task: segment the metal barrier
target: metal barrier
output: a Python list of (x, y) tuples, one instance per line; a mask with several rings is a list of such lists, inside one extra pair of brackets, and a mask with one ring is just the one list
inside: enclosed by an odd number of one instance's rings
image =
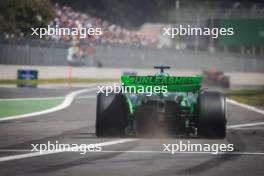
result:
[[(140, 47), (116, 45), (95, 45), (93, 54), (86, 56), (79, 66), (89, 66), (126, 68), (150, 68), (154, 65), (161, 64), (169, 65), (176, 69), (197, 70), (203, 70), (211, 68), (224, 71), (249, 72), (264, 72), (264, 59), (251, 56), (242, 56), (237, 54), (223, 53), (211, 53), (199, 51), (181, 50), (168, 49), (168, 48), (159, 49), (144, 47)], [(15, 41), (8, 41), (0, 40), (0, 64), (21, 65), (68, 65), (67, 57), (68, 47), (71, 46), (67, 43), (58, 43), (50, 41), (33, 41), (29, 40)]]

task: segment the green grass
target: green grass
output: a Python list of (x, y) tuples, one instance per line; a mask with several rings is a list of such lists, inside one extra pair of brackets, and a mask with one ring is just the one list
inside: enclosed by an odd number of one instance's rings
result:
[(52, 99), (40, 100), (42, 99), (36, 100), (16, 100), (4, 101), (0, 101), (0, 118), (3, 117), (18, 115), (20, 115), (35, 112), (51, 108), (56, 106), (63, 102), (63, 98), (59, 99)]
[(251, 105), (256, 106), (264, 106), (264, 89), (247, 89), (245, 90), (226, 90), (225, 93), (227, 96), (228, 97), (232, 99), (242, 103)]
[(39, 79), (34, 81), (32, 80), (0, 80), (0, 84), (49, 84), (56, 83), (54, 84), (67, 83), (92, 83), (109, 82), (116, 82), (119, 80), (115, 79), (104, 79), (86, 78), (79, 78), (81, 79), (76, 78), (70, 79), (71, 80), (64, 78), (58, 78), (56, 79)]

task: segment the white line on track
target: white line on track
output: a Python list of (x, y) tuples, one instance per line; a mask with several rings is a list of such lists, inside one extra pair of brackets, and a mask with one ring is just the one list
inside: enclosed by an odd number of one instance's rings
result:
[[(189, 151), (183, 152), (185, 151), (174, 151), (174, 153), (172, 154), (172, 153), (168, 151), (156, 150), (104, 150), (100, 151), (96, 151), (88, 152), (89, 153), (145, 153), (143, 154), (152, 153), (170, 154), (175, 155), (173, 154), (200, 154), (219, 155), (264, 155), (264, 152), (221, 152), (215, 153), (211, 152)], [(61, 151), (55, 150), (48, 152), (48, 151), (41, 154), (39, 152), (23, 154), (10, 156), (2, 157), (0, 158), (0, 162), (26, 158), (38, 156), (43, 155), (53, 154), (57, 153), (66, 152), (71, 152), (75, 153), (82, 152), (77, 150), (71, 151)], [(104, 146), (117, 144), (135, 141), (138, 139), (122, 139), (124, 140), (113, 141), (100, 143), (96, 144), (96, 145), (100, 146)], [(24, 150), (0, 149), (0, 152), (31, 152), (31, 150)], [(74, 149), (76, 148), (72, 148), (70, 149)]]
[[(250, 110), (254, 112), (259, 113), (263, 115), (264, 115), (264, 110), (259, 109), (255, 107), (240, 103), (236, 101), (229, 99), (227, 99), (227, 102), (234, 105)], [(228, 125), (227, 128), (230, 129), (235, 128), (250, 127), (255, 126), (264, 125), (264, 122), (255, 122), (253, 123), (238, 124), (232, 125)]]
[(75, 97), (76, 96), (82, 93), (86, 92), (90, 92), (96, 90), (96, 88), (92, 88), (88, 89), (84, 89), (72, 92), (65, 96), (65, 98), (63, 102), (57, 106), (56, 106), (52, 108), (36, 112), (20, 115), (12, 116), (8, 117), (4, 117), (0, 118), (0, 121), (2, 121), (18, 119), (30, 117), (41, 115), (57, 111), (64, 109), (70, 106)]
[(257, 126), (264, 125), (264, 122), (256, 122), (254, 123), (247, 123), (243, 124), (229, 125), (227, 127), (228, 129), (237, 128), (248, 127)]
[(162, 151), (157, 151), (153, 150), (153, 151), (146, 150), (142, 150), (136, 151), (137, 150), (124, 151), (120, 150), (122, 151), (114, 151), (107, 150), (103, 151), (96, 151), (100, 153), (100, 152), (105, 153), (124, 153), (122, 152), (129, 153), (159, 153), (172, 154), (172, 155), (177, 154), (202, 154), (219, 155), (227, 155), (225, 154), (230, 155), (264, 155), (264, 152), (220, 152), (216, 153), (210, 152), (202, 152), (196, 151), (198, 152), (194, 151), (193, 152), (189, 151), (183, 152), (177, 151), (179, 152), (175, 151), (174, 154), (170, 153), (172, 152)]
[(240, 103), (234, 100), (228, 99), (227, 98), (227, 102), (231, 104), (239, 106), (252, 111), (259, 113), (263, 115), (264, 115), (264, 110), (262, 110), (252, 106)]
[[(40, 156), (53, 154), (65, 152), (66, 151), (48, 151), (40, 153), (41, 152), (35, 152), (23, 154), (7, 156), (3, 157), (0, 157), (0, 162), (15, 160), (28, 158)], [(118, 144), (130, 142), (138, 140), (136, 139), (121, 139), (119, 140), (110, 141), (99, 143), (94, 144), (94, 145), (101, 146), (106, 146)], [(77, 149), (73, 147), (72, 149), (71, 147), (71, 150), (75, 150)]]

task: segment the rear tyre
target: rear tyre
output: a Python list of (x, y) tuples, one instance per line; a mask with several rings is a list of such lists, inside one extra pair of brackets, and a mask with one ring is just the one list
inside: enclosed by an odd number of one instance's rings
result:
[(115, 94), (113, 93), (108, 95), (107, 97), (105, 93), (99, 93), (97, 96), (97, 100), (96, 121), (96, 136), (98, 137), (111, 136), (120, 136), (124, 134), (124, 129), (126, 125), (127, 109), (125, 97), (121, 94)]
[(211, 138), (225, 138), (226, 134), (226, 106), (225, 97), (223, 93), (216, 91), (202, 90), (199, 95), (197, 107), (198, 113), (197, 125), (198, 129), (198, 135), (201, 136)]

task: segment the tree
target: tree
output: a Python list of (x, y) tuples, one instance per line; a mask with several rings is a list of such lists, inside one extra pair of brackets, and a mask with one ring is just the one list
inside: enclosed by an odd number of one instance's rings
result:
[(13, 34), (17, 36), (21, 35), (21, 34), (25, 35), (29, 35), (32, 32), (30, 28), (34, 27), (46, 27), (50, 21), (54, 18), (56, 14), (52, 5), (48, 0), (6, 0), (4, 1), (0, 1), (0, 31), (2, 35), (4, 33), (9, 34)]

